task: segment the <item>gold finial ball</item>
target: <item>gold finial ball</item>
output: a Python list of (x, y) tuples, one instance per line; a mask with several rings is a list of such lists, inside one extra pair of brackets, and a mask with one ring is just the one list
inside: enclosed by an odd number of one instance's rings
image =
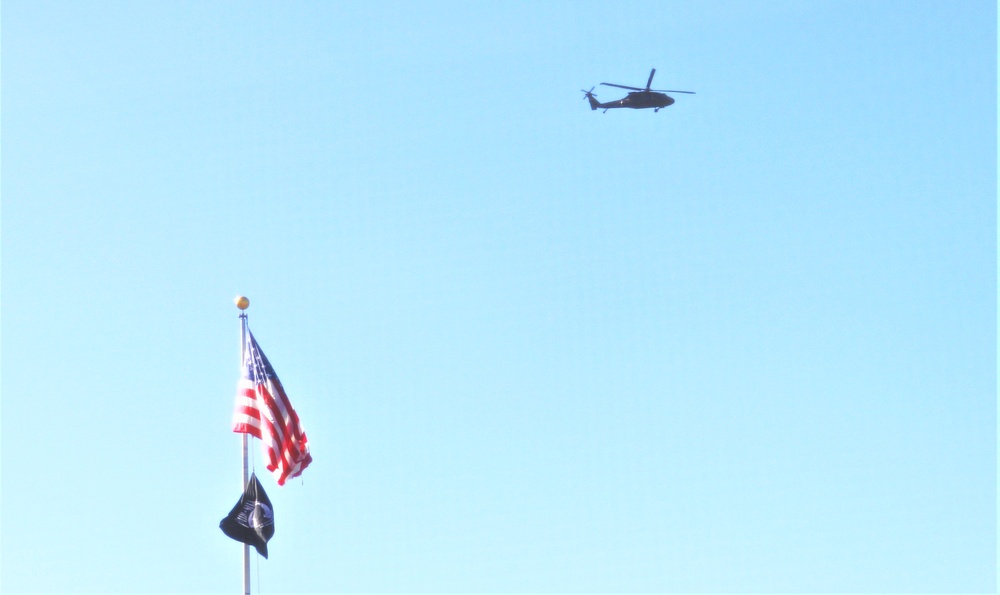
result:
[(244, 310), (248, 308), (250, 303), (248, 298), (244, 296), (238, 296), (234, 301), (237, 308)]

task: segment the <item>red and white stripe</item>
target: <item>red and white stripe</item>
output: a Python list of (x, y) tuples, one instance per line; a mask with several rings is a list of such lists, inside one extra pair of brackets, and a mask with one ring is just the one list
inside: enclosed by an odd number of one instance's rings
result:
[(287, 479), (298, 476), (312, 462), (307, 438), (296, 413), (292, 407), (279, 380), (251, 337), (248, 347), (248, 354), (256, 364), (253, 375), (257, 381), (250, 378), (249, 365), (239, 383), (233, 421), (233, 432), (251, 434), (261, 441), (261, 451), (266, 462), (266, 467), (274, 476), (279, 486), (284, 484)]

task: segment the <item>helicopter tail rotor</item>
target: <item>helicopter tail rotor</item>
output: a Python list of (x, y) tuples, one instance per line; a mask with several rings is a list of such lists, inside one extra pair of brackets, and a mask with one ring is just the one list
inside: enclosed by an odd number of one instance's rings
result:
[(590, 104), (592, 110), (596, 110), (601, 104), (596, 100), (596, 96), (593, 92), (594, 86), (588, 91), (580, 89), (586, 96), (582, 99), (589, 100)]

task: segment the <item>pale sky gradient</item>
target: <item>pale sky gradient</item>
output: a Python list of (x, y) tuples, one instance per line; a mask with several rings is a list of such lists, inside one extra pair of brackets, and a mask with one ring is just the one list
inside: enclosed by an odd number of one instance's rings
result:
[[(315, 461), (300, 479), (280, 488), (258, 467), (277, 514), (269, 560), (254, 561), (254, 593), (955, 593), (996, 591), (997, 9), (989, 1), (393, 2), (6, 2), (2, 6), (2, 421), (0, 588), (4, 593), (231, 593), (240, 591), (241, 547), (217, 528), (240, 494), (240, 438), (228, 430), (239, 370), (238, 293), (250, 296), (249, 323), (303, 420)], [(655, 66), (654, 88), (696, 90), (662, 111), (591, 111), (580, 92), (604, 81), (641, 86)], [(624, 96), (623, 90), (597, 86), (602, 102)]]

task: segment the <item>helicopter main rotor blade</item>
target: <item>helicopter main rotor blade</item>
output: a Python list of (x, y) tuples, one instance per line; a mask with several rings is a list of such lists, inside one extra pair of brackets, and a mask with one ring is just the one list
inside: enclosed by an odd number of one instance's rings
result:
[(620, 85), (611, 83), (600, 83), (603, 85), (615, 87), (637, 91), (644, 92), (676, 93), (696, 94), (691, 91), (671, 90), (661, 90), (645, 89), (636, 87)]
[(653, 67), (649, 76), (645, 90), (650, 90), (651, 82), (652, 81), (656, 71)]
[(626, 89), (638, 91), (645, 91), (646, 89), (639, 88), (635, 87), (609, 83), (602, 82), (601, 85), (616, 87)]

